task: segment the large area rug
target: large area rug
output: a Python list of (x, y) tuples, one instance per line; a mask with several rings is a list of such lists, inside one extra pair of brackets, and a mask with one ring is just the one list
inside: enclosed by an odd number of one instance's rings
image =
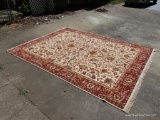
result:
[(68, 28), (63, 29), (55, 32), (45, 36), (33, 40), (8, 50), (8, 52), (32, 64), (37, 66), (50, 73), (56, 76), (88, 93), (93, 95), (106, 102), (128, 113), (130, 109), (137, 94), (147, 69), (148, 69), (154, 52), (152, 48), (142, 46), (126, 42), (89, 33), (79, 31)]

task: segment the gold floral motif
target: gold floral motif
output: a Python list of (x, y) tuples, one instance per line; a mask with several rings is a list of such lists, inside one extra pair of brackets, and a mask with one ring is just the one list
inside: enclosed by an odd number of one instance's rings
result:
[(113, 99), (116, 101), (120, 101), (121, 99), (121, 98), (120, 94), (116, 93), (113, 95)]
[(96, 38), (75, 32), (69, 31), (65, 31), (49, 38), (41, 42), (34, 44), (31, 45), (24, 50), (32, 54), (39, 56), (44, 59), (52, 61), (56, 64), (84, 76), (96, 82), (104, 85), (111, 88), (112, 89), (118, 82), (120, 78), (124, 73), (126, 69), (126, 67), (130, 65), (136, 56), (139, 52), (139, 49), (128, 46), (117, 44), (114, 42), (107, 42), (102, 40), (98, 38)]

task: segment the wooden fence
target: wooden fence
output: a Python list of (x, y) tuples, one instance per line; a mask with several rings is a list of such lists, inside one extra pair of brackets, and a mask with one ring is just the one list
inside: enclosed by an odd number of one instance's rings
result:
[[(97, 1), (98, 2), (102, 0), (27, 0), (25, 1), (29, 2), (31, 9), (33, 15), (37, 15), (42, 14), (49, 11), (49, 12), (53, 12), (54, 10), (58, 8), (61, 9), (65, 8), (66, 7), (69, 5), (76, 5), (83, 4), (91, 2), (93, 2)], [(9, 0), (11, 5), (12, 9), (15, 9), (17, 5), (17, 4), (22, 2), (22, 0)], [(2, 1), (4, 0), (0, 0)]]

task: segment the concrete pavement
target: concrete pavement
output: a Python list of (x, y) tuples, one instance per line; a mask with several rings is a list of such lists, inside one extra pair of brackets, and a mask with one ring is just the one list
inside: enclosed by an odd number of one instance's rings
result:
[(39, 109), (34, 105), (33, 104), (30, 100), (29, 100), (25, 98), (27, 97), (18, 95), (19, 94), (19, 90), (8, 80), (0, 73), (0, 120), (50, 120), (42, 113), (41, 113)]
[(160, 11), (160, 0), (159, 0), (156, 2), (158, 3), (147, 8), (148, 9), (153, 10)]
[[(81, 10), (77, 11), (75, 15), (65, 17), (59, 20), (55, 20), (47, 24), (26, 27), (14, 30), (2, 29), (0, 39), (0, 63), (4, 64), (5, 68), (0, 73), (3, 78), (1, 78), (0, 103), (4, 107), (0, 107), (0, 120), (19, 120), (23, 119), (30, 120), (72, 120), (110, 120), (108, 119), (117, 120), (121, 119), (124, 120), (160, 120), (160, 80), (160, 66), (159, 62), (160, 58), (160, 12), (143, 9), (126, 8), (121, 4), (114, 6), (102, 6), (110, 11), (106, 13), (99, 13), (92, 10), (91, 11)], [(147, 74), (134, 104), (130, 112), (130, 116), (126, 116), (126, 114), (114, 107), (82, 91), (71, 85), (48, 73), (20, 59), (5, 52), (6, 50), (15, 46), (21, 44), (30, 40), (55, 31), (64, 27), (68, 27), (88, 32), (96, 33), (101, 35), (119, 39), (130, 42), (155, 48), (157, 51), (150, 68)], [(22, 89), (30, 91), (24, 96), (17, 98), (18, 90)], [(146, 114), (150, 116), (133, 116), (138, 114), (142, 115)], [(7, 98), (3, 91), (7, 90)], [(8, 99), (7, 105), (4, 98)], [(8, 105), (8, 107), (4, 108)]]

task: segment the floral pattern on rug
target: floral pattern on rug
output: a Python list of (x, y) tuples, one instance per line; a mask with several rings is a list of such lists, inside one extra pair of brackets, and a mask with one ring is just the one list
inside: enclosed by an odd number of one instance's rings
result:
[(9, 50), (7, 51), (41, 68), (53, 74), (91, 94), (123, 110), (138, 80), (151, 54), (153, 50), (152, 48), (141, 46), (134, 44), (100, 36), (89, 33), (77, 31), (69, 28), (66, 28), (53, 33), (48, 35), (34, 40)]
[(129, 67), (130, 63), (132, 63), (136, 56), (139, 52), (139, 49), (137, 48), (132, 47), (114, 43), (112, 42), (106, 42), (96, 38), (77, 33), (73, 32), (69, 32), (67, 31), (55, 36), (54, 36), (44, 41), (42, 41), (36, 44), (34, 44), (24, 49), (27, 52), (41, 57), (46, 60), (49, 60), (72, 71), (84, 76), (88, 78), (89, 79), (109, 87), (109, 88), (113, 88), (120, 78), (124, 73), (128, 65)]

